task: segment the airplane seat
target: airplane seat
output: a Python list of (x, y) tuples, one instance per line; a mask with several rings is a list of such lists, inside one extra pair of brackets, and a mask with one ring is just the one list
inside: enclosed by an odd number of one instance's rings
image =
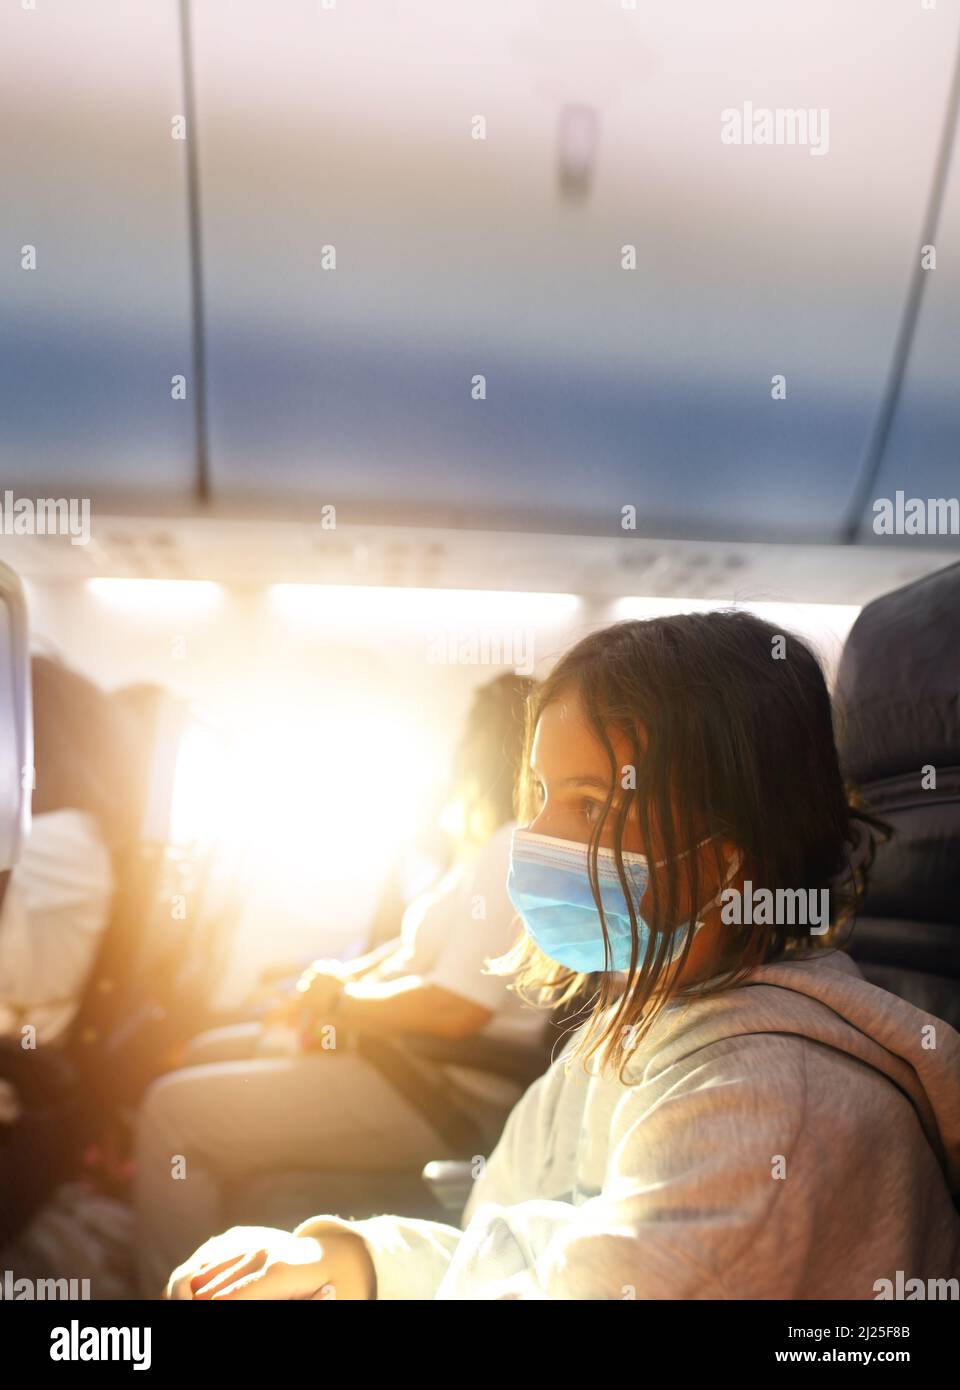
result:
[[(176, 1046), (201, 1029), (224, 943), (221, 928), (234, 909), (214, 861), (213, 844), (172, 844), (174, 785), (178, 750), (188, 724), (187, 704), (163, 691), (152, 689), (147, 701), (143, 691), (117, 692), (115, 697), (137, 695), (136, 734), (144, 746), (142, 775), (132, 816), (137, 831), (114, 858), (117, 883), (112, 913), (67, 1044), (92, 1100), (99, 1097), (109, 1111), (135, 1103), (151, 1080), (164, 1071)], [(118, 707), (118, 719), (130, 713)]]
[(850, 632), (840, 663), (835, 694), (838, 742), (845, 777), (859, 789), (867, 806), (892, 827), (892, 838), (878, 846), (862, 911), (852, 929), (847, 947), (868, 979), (960, 1028), (960, 684), (957, 665), (960, 648), (960, 566), (959, 562), (873, 601), (863, 609)]
[(158, 737), (160, 702), (138, 710), (136, 717), (114, 697), (117, 738), (128, 737), (141, 774), (132, 777), (131, 834), (126, 843), (115, 848), (112, 855), (115, 887), (111, 912), (66, 1042), (66, 1050), (84, 1079), (85, 1089), (98, 1091), (108, 1041), (131, 1011), (131, 999), (144, 930), (153, 914), (153, 906), (159, 894), (165, 845), (158, 836), (145, 833), (150, 795), (149, 769)]

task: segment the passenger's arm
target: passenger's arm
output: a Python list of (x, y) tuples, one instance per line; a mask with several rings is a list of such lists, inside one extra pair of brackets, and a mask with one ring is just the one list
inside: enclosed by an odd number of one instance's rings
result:
[(466, 1037), (482, 1028), (492, 1017), (491, 1011), (445, 988), (415, 976), (405, 976), (393, 981), (360, 981), (346, 983), (334, 1019), (345, 1027), (365, 1032), (408, 1032), (423, 1033), (452, 1039)]
[(235, 1227), (207, 1241), (171, 1274), (162, 1298), (176, 1300), (227, 1301), (256, 1299), (279, 1300), (369, 1300), (376, 1296), (375, 1274), (365, 1242), (343, 1221), (315, 1218), (292, 1232), (262, 1227)]
[(342, 963), (338, 972), (341, 978), (348, 980), (357, 980), (369, 974), (391, 958), (401, 948), (401, 939), (397, 937), (384, 943), (354, 960)]
[[(176, 1299), (209, 1298), (320, 1298), (332, 1296), (388, 1300), (433, 1299), (464, 1236), (460, 1230), (445, 1223), (385, 1216), (358, 1223), (320, 1215), (302, 1223), (292, 1234), (260, 1227), (234, 1228), (209, 1240), (172, 1273), (164, 1297)], [(500, 1143), (478, 1184), (487, 1200), (506, 1201), (526, 1183), (534, 1183), (538, 1175), (529, 1167), (511, 1180), (510, 1171), (516, 1153), (525, 1143), (524, 1136), (543, 1127), (537, 1100), (547, 1078), (541, 1078), (527, 1093), (512, 1114)], [(225, 1288), (216, 1272), (229, 1268), (245, 1270), (240, 1288)], [(526, 1123), (518, 1123), (516, 1117), (525, 1110)], [(317, 1262), (330, 1259), (325, 1269)], [(507, 1143), (511, 1132), (518, 1138)]]
[(323, 1022), (331, 1000), (338, 995), (342, 985), (346, 982), (374, 975), (381, 966), (397, 953), (401, 946), (400, 938), (386, 943), (352, 962), (319, 959), (301, 973), (295, 990), (286, 989), (268, 1009), (264, 1021), (269, 1025), (302, 1026), (313, 1020), (318, 1024)]

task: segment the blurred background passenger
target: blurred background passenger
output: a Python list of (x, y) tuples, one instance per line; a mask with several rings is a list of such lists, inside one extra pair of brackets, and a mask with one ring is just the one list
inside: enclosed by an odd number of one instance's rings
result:
[(109, 697), (90, 681), (54, 659), (36, 656), (31, 663), (35, 770), (30, 833), (7, 886), (0, 912), (0, 1192), (0, 1245), (21, 1229), (78, 1156), (89, 1123), (76, 1094), (73, 1073), (61, 1057), (111, 915), (115, 881), (114, 858), (132, 832), (130, 772), (136, 750)]
[(30, 833), (0, 910), (0, 1035), (20, 1039), (25, 1026), (35, 1030), (35, 1042), (42, 1047), (62, 1041), (74, 1017), (110, 914), (114, 884), (112, 857), (134, 829), (130, 824), (131, 803), (127, 794), (130, 748), (108, 696), (84, 677), (46, 656), (32, 660), (35, 773)]
[[(458, 1155), (456, 1117), (468, 1117), (484, 1153), (496, 1142), (509, 1111), (524, 1089), (523, 1083), (470, 1064), (470, 1038), (535, 1044), (544, 1031), (543, 1015), (520, 1001), (501, 976), (483, 973), (485, 962), (509, 950), (517, 935), (516, 916), (506, 892), (516, 784), (522, 751), (525, 704), (535, 682), (505, 674), (478, 690), (453, 758), (453, 794), (444, 819), (455, 843), (451, 865), (432, 888), (409, 904), (392, 939), (353, 962), (317, 961), (262, 1021), (213, 1030), (197, 1039), (186, 1055), (187, 1066), (153, 1085), (141, 1113), (136, 1176), (142, 1294), (156, 1297), (172, 1267), (212, 1230), (245, 1214), (236, 1194), (246, 1178), (265, 1173), (316, 1172), (316, 1200), (323, 1199), (325, 1170), (361, 1173), (419, 1169), (428, 1160)], [(399, 1047), (405, 1035), (463, 1041), (463, 1065), (448, 1065)], [(171, 1158), (185, 1157), (185, 1181), (172, 1181)], [(356, 1034), (367, 1041), (356, 1049), (344, 1044)]]

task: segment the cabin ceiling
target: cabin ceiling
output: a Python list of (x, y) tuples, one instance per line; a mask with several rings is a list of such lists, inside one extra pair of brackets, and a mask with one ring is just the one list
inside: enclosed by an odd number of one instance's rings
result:
[[(171, 123), (188, 106), (176, 0), (46, 0), (34, 12), (7, 5), (0, 19), (6, 73), (0, 113), (16, 134), (0, 155), (7, 251), (0, 264), (0, 475), (10, 487), (90, 495), (103, 512), (314, 519), (331, 503), (349, 526), (593, 536), (621, 545), (623, 506), (637, 507), (639, 539), (802, 546), (869, 539), (870, 499), (900, 490), (932, 496), (957, 491), (956, 323), (960, 320), (960, 172), (952, 159), (941, 199), (932, 201), (960, 34), (960, 4), (760, 0), (612, 3), (418, 0), (326, 8), (315, 0), (196, 0), (189, 8), (201, 258), (191, 259), (186, 142), (171, 138)], [(744, 104), (829, 110), (829, 153), (819, 158), (806, 147), (723, 145), (720, 112)], [(918, 283), (914, 268), (935, 211), (937, 266)], [(890, 377), (911, 294), (919, 311), (902, 363)], [(202, 309), (204, 384), (193, 357), (197, 303)], [(20, 269), (19, 247), (37, 247), (37, 270)], [(171, 400), (171, 377), (186, 376), (187, 400)], [(877, 479), (857, 504), (873, 448)], [(621, 246), (636, 246), (637, 269), (621, 269)], [(786, 377), (786, 400), (771, 400), (773, 375)], [(886, 403), (893, 409), (878, 452), (875, 437)], [(475, 375), (486, 377), (486, 400), (471, 397)], [(207, 498), (198, 497), (198, 459), (206, 466)], [(486, 119), (486, 140), (470, 138), (476, 116)]]

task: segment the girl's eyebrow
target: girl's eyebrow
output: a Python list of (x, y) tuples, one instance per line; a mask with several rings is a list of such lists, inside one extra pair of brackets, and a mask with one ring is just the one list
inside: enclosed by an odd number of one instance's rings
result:
[(568, 785), (590, 786), (601, 790), (605, 792), (609, 792), (609, 783), (607, 780), (593, 776), (575, 776), (564, 779), (563, 785)]

